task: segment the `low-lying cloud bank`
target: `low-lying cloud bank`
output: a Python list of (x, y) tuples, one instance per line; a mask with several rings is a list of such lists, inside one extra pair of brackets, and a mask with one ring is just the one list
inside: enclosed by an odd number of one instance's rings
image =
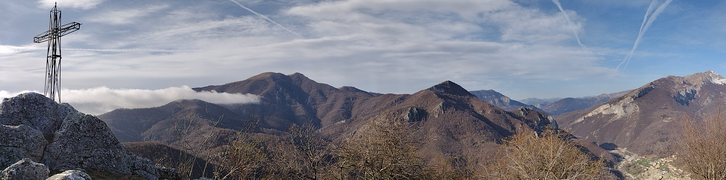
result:
[[(98, 87), (94, 88), (77, 90), (67, 89), (62, 89), (62, 102), (70, 104), (78, 110), (82, 112), (95, 115), (99, 115), (120, 108), (143, 108), (158, 107), (173, 101), (184, 99), (197, 99), (212, 103), (219, 104), (259, 103), (259, 96), (252, 94), (236, 94), (212, 92), (197, 92), (186, 86), (181, 86), (155, 90), (141, 89), (113, 89), (106, 87)], [(0, 98), (13, 97), (21, 93), (29, 92), (31, 91), (14, 92), (0, 91)]]

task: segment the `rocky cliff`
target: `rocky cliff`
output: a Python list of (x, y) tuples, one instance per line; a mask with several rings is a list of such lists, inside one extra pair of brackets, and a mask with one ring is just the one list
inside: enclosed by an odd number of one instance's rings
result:
[(588, 142), (595, 142), (599, 144), (608, 144), (623, 148), (640, 155), (651, 155), (668, 156), (674, 154), (675, 146), (674, 140), (678, 138), (680, 131), (680, 121), (686, 118), (690, 118), (698, 120), (719, 113), (726, 100), (726, 79), (712, 71), (708, 71), (681, 77), (670, 76), (659, 79), (644, 85), (632, 91), (621, 97), (612, 99), (606, 103), (583, 110), (575, 111), (558, 116), (558, 122), (560, 126)]
[(18, 177), (12, 173), (19, 172), (12, 165), (27, 161), (40, 162), (50, 171), (59, 172), (70, 170), (97, 171), (119, 174), (135, 174), (150, 179), (157, 179), (161, 178), (172, 179), (178, 177), (178, 173), (171, 169), (156, 167), (148, 160), (136, 156), (129, 151), (119, 142), (106, 124), (94, 116), (83, 114), (67, 104), (59, 104), (41, 94), (33, 93), (27, 93), (3, 100), (0, 114), (0, 169), (4, 169), (1, 179)]

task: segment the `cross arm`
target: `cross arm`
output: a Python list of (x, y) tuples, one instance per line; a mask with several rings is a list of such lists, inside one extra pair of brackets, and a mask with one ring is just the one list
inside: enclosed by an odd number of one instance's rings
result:
[(34, 37), (34, 41), (32, 42), (39, 43), (45, 42), (49, 40), (50, 40), (52, 36), (56, 35), (57, 37), (61, 37), (79, 30), (82, 23), (72, 22), (70, 23), (65, 24), (58, 28), (54, 28), (44, 32)]

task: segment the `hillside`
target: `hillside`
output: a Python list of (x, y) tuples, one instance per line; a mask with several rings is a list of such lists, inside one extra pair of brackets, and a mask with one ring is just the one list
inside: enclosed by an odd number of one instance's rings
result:
[(641, 155), (655, 155), (664, 156), (674, 154), (674, 141), (678, 136), (680, 127), (678, 122), (687, 117), (700, 119), (718, 112), (721, 104), (726, 103), (726, 79), (712, 71), (708, 71), (682, 77), (670, 76), (656, 80), (632, 91), (621, 97), (612, 99), (606, 103), (583, 110), (566, 113), (558, 117), (558, 122), (560, 126), (581, 138), (588, 141), (600, 144), (611, 143), (617, 146)]

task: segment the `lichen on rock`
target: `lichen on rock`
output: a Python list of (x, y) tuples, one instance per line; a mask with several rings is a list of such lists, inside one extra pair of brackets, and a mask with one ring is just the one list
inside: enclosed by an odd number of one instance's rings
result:
[(30, 158), (25, 158), (11, 165), (4, 169), (0, 175), (0, 179), (7, 180), (44, 180), (48, 177), (50, 172), (48, 168), (44, 165), (40, 163), (33, 162)]
[(4, 168), (24, 158), (29, 158), (35, 161), (39, 162), (43, 155), (44, 148), (48, 143), (40, 131), (22, 124), (18, 126), (0, 125), (0, 155), (0, 167)]

